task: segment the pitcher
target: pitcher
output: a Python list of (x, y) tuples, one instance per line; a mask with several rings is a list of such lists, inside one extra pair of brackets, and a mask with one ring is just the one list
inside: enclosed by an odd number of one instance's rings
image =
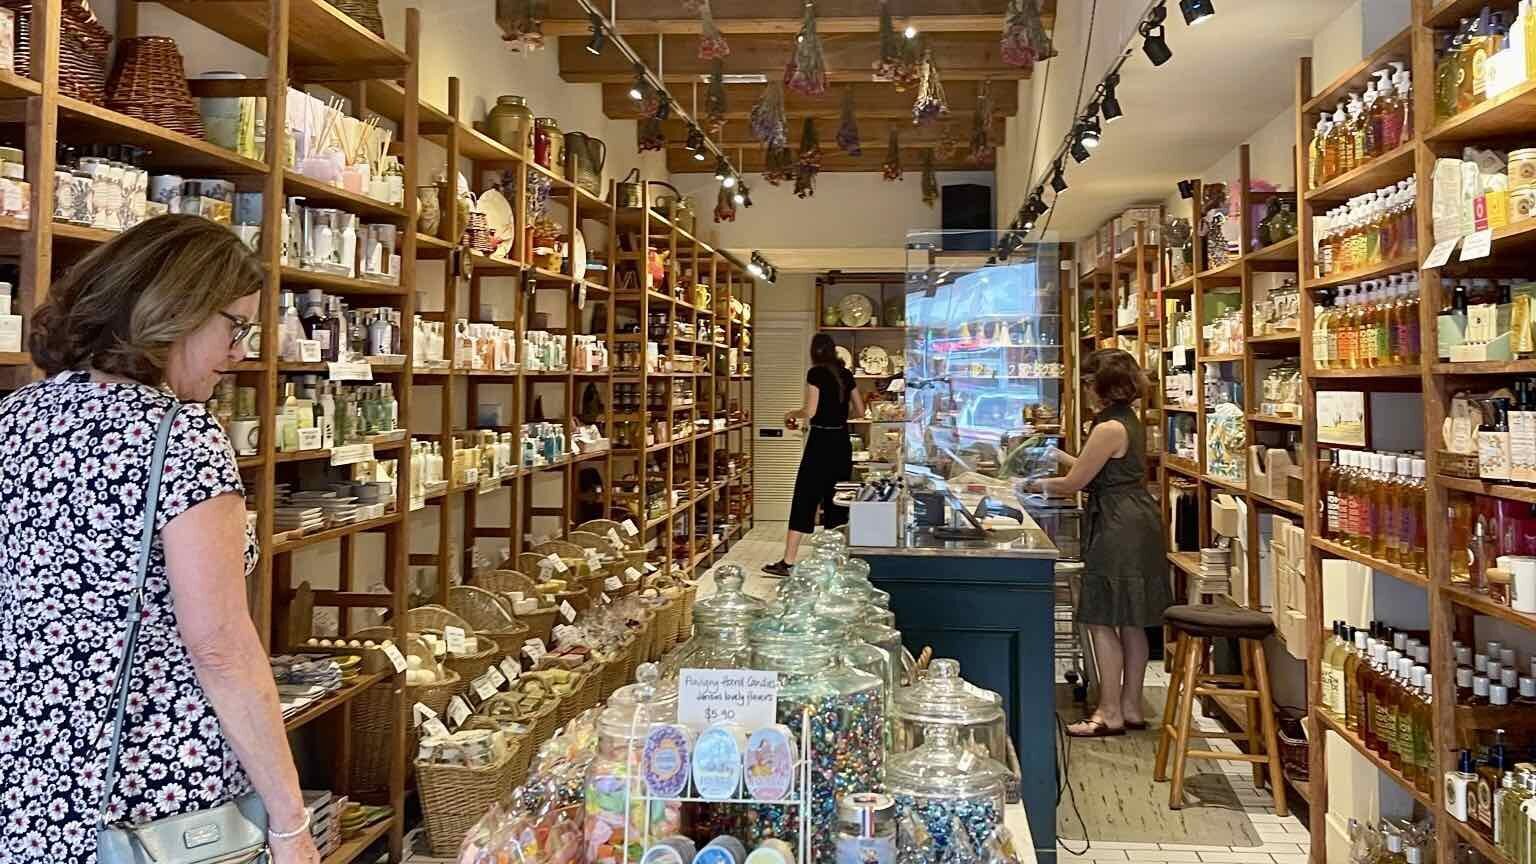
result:
[(586, 191), (597, 196), (602, 197), (602, 176), (606, 159), (606, 146), (603, 141), (580, 132), (572, 132), (565, 135), (566, 175), (571, 181)]

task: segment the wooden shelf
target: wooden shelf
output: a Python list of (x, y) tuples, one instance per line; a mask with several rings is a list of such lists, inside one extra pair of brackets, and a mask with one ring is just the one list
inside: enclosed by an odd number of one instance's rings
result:
[(1246, 359), (1246, 354), (1197, 354), (1196, 362), (1207, 363), (1224, 363), (1241, 362)]
[[(84, 101), (61, 95), (58, 99), (59, 139), (67, 143), (84, 143), (106, 141), (146, 148), (145, 165), (154, 170), (194, 171), (220, 176), (256, 176), (268, 173), (267, 163), (249, 159), (205, 141), (172, 131)], [(15, 119), (10, 111), (13, 104), (0, 107), (7, 119)], [(200, 4), (221, 7), (227, 4)]]
[(1458, 376), (1503, 375), (1536, 374), (1536, 359), (1516, 359), (1518, 360), (1475, 362), (1438, 362), (1433, 364), (1432, 371), (1435, 375)]
[(23, 77), (9, 70), (0, 70), (0, 99), (20, 99), (41, 95), (41, 85), (36, 81), (30, 78)]
[(402, 221), (405, 217), (404, 207), (392, 205), (365, 195), (351, 192), (339, 187), (317, 181), (290, 169), (284, 169), (284, 195), (289, 196), (302, 196), (310, 204), (341, 209), (366, 219)]
[(1526, 629), (1536, 630), (1536, 614), (1518, 612), (1507, 606), (1493, 602), (1487, 595), (1476, 591), (1462, 584), (1452, 583), (1439, 586), (1445, 597), (1454, 603), (1483, 615), (1495, 618)]
[(1373, 191), (1406, 178), (1414, 173), (1416, 141), (1410, 140), (1354, 169), (1339, 176), (1317, 188), (1306, 193), (1309, 202), (1338, 202)]
[(292, 732), (348, 702), (372, 686), (392, 677), (390, 673), (379, 672), (359, 676), (356, 682), (345, 685), (335, 692), (313, 703), (285, 720), (284, 724), (287, 731)]
[(1446, 816), (1438, 821), (1449, 825), (1457, 836), (1466, 842), (1488, 861), (1494, 864), (1515, 864), (1514, 860), (1507, 855), (1484, 836), (1471, 824), (1461, 822), (1452, 817)]
[(1249, 420), (1257, 424), (1284, 426), (1300, 428), (1303, 424), (1302, 418), (1273, 415), (1265, 415), (1256, 413), (1247, 415)]
[(362, 521), (318, 532), (298, 538), (275, 544), (271, 551), (273, 555), (288, 553), (312, 546), (340, 539), (344, 537), (384, 528), (400, 523), (402, 517), (397, 512), (377, 519)]
[(400, 817), (396, 814), (365, 828), (351, 838), (343, 840), (332, 853), (322, 859), (321, 864), (351, 864), (381, 837), (390, 831)]
[(51, 232), (55, 241), (70, 241), (85, 244), (98, 245), (108, 242), (117, 236), (117, 232), (60, 222), (54, 222), (51, 227)]
[(1508, 484), (1492, 483), (1440, 474), (1434, 477), (1446, 489), (1473, 494), (1482, 495), (1505, 500), (1536, 504), (1536, 487)]
[[(343, 81), (402, 77), (399, 72), (410, 64), (410, 58), (402, 51), (372, 33), (344, 13), (322, 0), (290, 0), (289, 61), (293, 67), (316, 67), (309, 76), (313, 80)], [(266, 55), (269, 33), (269, 4), (263, 0), (228, 0), (211, 3), (204, 0), (164, 0), (161, 5), (225, 36), (259, 54)], [(332, 77), (323, 73), (333, 69), (341, 75)]]
[(1386, 760), (1365, 745), (1354, 733), (1349, 731), (1345, 725), (1319, 709), (1312, 712), (1312, 716), (1319, 718), (1321, 722), (1395, 782), (1431, 812), (1436, 812), (1436, 806), (1430, 795), (1419, 790)]
[(1164, 286), (1162, 290), (1163, 294), (1176, 293), (1184, 293), (1192, 290), (1194, 285), (1195, 276), (1190, 275)]
[(1305, 516), (1305, 506), (1301, 503), (1283, 499), (1274, 498), (1250, 491), (1248, 494), (1251, 501), (1262, 506), (1283, 511), (1298, 516)]
[(1204, 474), (1200, 476), (1200, 481), (1238, 495), (1247, 495), (1247, 490), (1246, 485), (1239, 484), (1233, 481), (1208, 474)]
[(1199, 577), (1200, 573), (1200, 557), (1198, 552), (1171, 552), (1166, 555), (1170, 563), (1179, 570), (1191, 576)]
[(1293, 262), (1297, 260), (1298, 254), (1298, 238), (1294, 236), (1248, 253), (1244, 256), (1244, 260), (1251, 263), (1262, 262)]
[(1398, 367), (1382, 367), (1362, 369), (1313, 369), (1306, 372), (1308, 377), (1323, 379), (1416, 378), (1422, 373), (1418, 366), (1400, 366)]
[(1427, 588), (1429, 583), (1426, 575), (1375, 557), (1361, 553), (1342, 544), (1319, 537), (1311, 538), (1311, 545), (1319, 551), (1335, 557), (1347, 559), (1368, 567), (1375, 571), (1383, 573), (1406, 583)]
[[(1408, 27), (1399, 32), (1327, 85), (1320, 89), (1300, 106), (1300, 113), (1313, 121), (1302, 125), (1309, 131), (1317, 125), (1310, 116), (1322, 110), (1333, 111), (1336, 103), (1349, 92), (1363, 89), (1372, 79), (1371, 73), (1393, 60), (1406, 61), (1410, 60), (1412, 27)], [(1412, 63), (1406, 63), (1411, 69)]]
[(1197, 481), (1202, 477), (1196, 464), (1169, 454), (1165, 453), (1163, 459), (1164, 466), (1174, 472)]
[(1243, 257), (1238, 256), (1231, 259), (1225, 264), (1196, 273), (1195, 280), (1202, 281), (1225, 279), (1235, 279), (1241, 276)]
[(1493, 99), (1484, 102), (1439, 123), (1425, 135), (1425, 142), (1431, 145), (1439, 145), (1481, 141), (1525, 133), (1536, 124), (1536, 80), (1528, 80)]
[(286, 266), (281, 268), (281, 280), (286, 285), (292, 284), (313, 286), (325, 289), (329, 293), (336, 293), (346, 295), (393, 297), (403, 296), (407, 290), (401, 285), (395, 285), (352, 278)]
[(1400, 257), (1369, 268), (1361, 269), (1320, 279), (1305, 281), (1305, 288), (1312, 290), (1359, 282), (1402, 272), (1418, 270), (1419, 258), (1415, 255)]

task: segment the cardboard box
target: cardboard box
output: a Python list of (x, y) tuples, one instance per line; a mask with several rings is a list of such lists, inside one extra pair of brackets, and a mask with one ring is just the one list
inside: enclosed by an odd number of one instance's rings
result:
[(900, 509), (898, 501), (873, 501), (869, 502), (855, 502), (850, 506), (849, 544), (853, 546), (888, 547), (897, 545), (900, 527)]
[(1236, 499), (1227, 494), (1218, 494), (1211, 502), (1211, 529), (1214, 534), (1227, 537), (1237, 537), (1239, 533), (1240, 512)]

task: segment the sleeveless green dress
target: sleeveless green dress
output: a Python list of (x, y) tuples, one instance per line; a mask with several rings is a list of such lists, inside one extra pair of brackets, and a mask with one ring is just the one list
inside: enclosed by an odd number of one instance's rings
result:
[(1096, 416), (1094, 425), (1113, 420), (1121, 423), (1129, 434), (1126, 455), (1110, 459), (1088, 485), (1083, 526), (1083, 569), (1077, 618), (1081, 623), (1109, 626), (1156, 626), (1162, 623), (1164, 610), (1173, 603), (1166, 552), (1166, 539), (1158, 504), (1146, 488), (1145, 431), (1131, 406), (1120, 404), (1107, 407)]

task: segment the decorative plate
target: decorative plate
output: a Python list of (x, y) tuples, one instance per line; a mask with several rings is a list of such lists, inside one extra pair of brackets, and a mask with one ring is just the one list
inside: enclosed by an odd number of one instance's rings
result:
[(573, 279), (583, 280), (587, 269), (587, 245), (583, 234), (579, 230), (574, 232), (571, 247), (571, 262)]
[(859, 357), (859, 364), (861, 371), (865, 374), (882, 376), (888, 374), (891, 358), (884, 348), (877, 346), (867, 346), (861, 350)]
[(865, 326), (873, 321), (874, 304), (867, 296), (859, 294), (848, 294), (838, 302), (838, 306), (844, 326), (857, 327)]
[(499, 190), (492, 188), (482, 194), (478, 200), (476, 209), (485, 214), (488, 226), (500, 240), (515, 235), (515, 227), (512, 207)]
[(850, 351), (846, 348), (842, 346), (836, 346), (835, 350), (838, 357), (843, 361), (845, 366), (851, 370), (854, 368), (854, 359)]

